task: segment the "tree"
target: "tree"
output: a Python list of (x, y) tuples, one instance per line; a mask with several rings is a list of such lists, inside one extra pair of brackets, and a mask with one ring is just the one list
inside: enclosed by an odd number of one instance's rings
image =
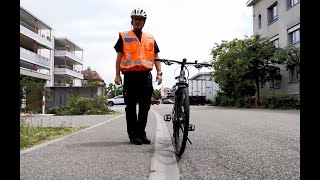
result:
[[(39, 102), (42, 100), (42, 93), (44, 89), (45, 91), (45, 81), (43, 81), (33, 77), (26, 76), (21, 78), (20, 81), (20, 102), (22, 102), (22, 99), (26, 99), (26, 107), (28, 108), (35, 109), (39, 106), (38, 103)], [(23, 96), (26, 95), (26, 97)]]
[(216, 43), (214, 48), (213, 48), (211, 53), (213, 56), (213, 62), (214, 70), (211, 74), (215, 82), (218, 83), (223, 95), (234, 98), (238, 98), (250, 95), (251, 97), (254, 93), (253, 81), (249, 79), (246, 79), (246, 71), (247, 63), (244, 59), (243, 61), (245, 45), (244, 47), (245, 40), (235, 39), (229, 42), (224, 40), (220, 45)]
[(260, 86), (264, 86), (266, 82), (271, 80), (280, 78), (280, 69), (277, 65), (282, 63), (279, 61), (277, 61), (277, 58), (275, 58), (276, 51), (277, 49), (269, 39), (258, 34), (254, 34), (251, 38), (246, 40), (247, 47), (245, 53), (245, 60), (247, 60), (249, 64), (247, 75), (248, 78), (254, 80), (256, 87), (257, 95), (259, 100), (260, 95), (259, 90), (260, 90)]
[(300, 48), (293, 45), (289, 45), (284, 48), (278, 48), (276, 55), (276, 58), (283, 64), (284, 64), (287, 70), (292, 69), (296, 67), (299, 74), (300, 72)]
[(123, 94), (122, 91), (123, 93), (123, 85), (119, 85), (121, 86), (116, 86), (115, 92), (114, 96), (117, 96)]
[(285, 66), (287, 70), (293, 70), (296, 68), (298, 74), (300, 74), (300, 48), (293, 45), (289, 45), (284, 48), (278, 48), (278, 49), (275, 56), (276, 56), (276, 59), (281, 62)]
[(116, 84), (112, 83), (108, 83), (110, 84), (106, 87), (106, 94), (108, 94), (108, 96), (115, 97), (117, 95), (118, 95), (122, 94), (123, 86), (124, 85), (121, 85), (117, 87)]
[(81, 86), (85, 87), (94, 87), (99, 86), (100, 82), (98, 81), (92, 81), (90, 82)]
[(152, 97), (156, 99), (160, 99), (161, 98), (161, 94), (160, 89), (156, 89), (156, 91), (155, 89), (152, 95)]
[(108, 83), (110, 84), (106, 87), (106, 94), (109, 96), (113, 97), (112, 94), (114, 94), (115, 86), (116, 85), (112, 83)]
[(212, 75), (214, 79), (219, 85), (221, 90), (229, 97), (239, 97), (252, 94), (252, 83), (254, 83), (256, 92), (259, 99), (259, 91), (261, 84), (262, 86), (269, 80), (279, 77), (280, 68), (276, 64), (282, 63), (275, 58), (276, 49), (274, 46), (268, 39), (258, 34), (256, 34), (248, 38), (247, 36), (244, 40), (236, 39), (229, 42), (224, 40), (220, 45), (215, 43), (215, 47), (212, 50), (214, 71)]

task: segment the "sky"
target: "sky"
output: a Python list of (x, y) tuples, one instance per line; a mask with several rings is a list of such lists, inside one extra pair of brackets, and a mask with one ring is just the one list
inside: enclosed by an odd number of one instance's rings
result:
[[(97, 71), (104, 80), (106, 84), (114, 83), (116, 54), (114, 46), (119, 37), (119, 32), (131, 30), (130, 17), (132, 9), (139, 8), (145, 10), (147, 14), (147, 19), (143, 31), (153, 34), (160, 50), (159, 54), (159, 58), (178, 60), (185, 58), (189, 61), (207, 62), (213, 59), (210, 53), (211, 49), (215, 46), (215, 43), (220, 44), (222, 40), (232, 40), (236, 38), (242, 39), (246, 36), (251, 36), (253, 31), (252, 18), (252, 7), (247, 7), (245, 3), (249, 0), (138, 0), (20, 0), (20, 5), (38, 18), (43, 21), (54, 29), (53, 34), (58, 37), (66, 37), (83, 49), (83, 70), (87, 69), (88, 65), (93, 70)], [(156, 72), (155, 67), (152, 72), (153, 76), (153, 85), (156, 90), (162, 87), (172, 87), (175, 83), (174, 77), (179, 74), (177, 65), (166, 66), (162, 63), (163, 81), (162, 85), (158, 85), (155, 81)], [(190, 78), (199, 72), (209, 72), (213, 70), (203, 68), (199, 70), (193, 67), (188, 67)]]

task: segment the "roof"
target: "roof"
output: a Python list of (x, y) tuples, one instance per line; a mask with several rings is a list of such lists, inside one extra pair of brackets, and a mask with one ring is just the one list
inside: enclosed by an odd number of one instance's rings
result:
[(84, 80), (97, 80), (103, 82), (105, 81), (101, 78), (101, 77), (97, 72), (90, 69), (86, 69), (88, 70), (82, 71), (82, 72)]
[(193, 80), (198, 78), (199, 76), (204, 75), (210, 76), (210, 73), (212, 72), (200, 72), (190, 78), (189, 79), (189, 80)]
[(76, 50), (83, 51), (83, 49), (81, 47), (74, 43), (66, 37), (54, 37), (54, 39), (56, 42), (54, 43), (57, 43), (64, 44), (65, 40), (74, 45), (75, 45), (76, 49)]
[(36, 16), (24, 8), (20, 5), (20, 12), (22, 10), (23, 11), (33, 18), (37, 19), (37, 21), (39, 21), (44, 25), (48, 27), (49, 29), (54, 30), (52, 27), (47, 24), (42, 20), (40, 19)]

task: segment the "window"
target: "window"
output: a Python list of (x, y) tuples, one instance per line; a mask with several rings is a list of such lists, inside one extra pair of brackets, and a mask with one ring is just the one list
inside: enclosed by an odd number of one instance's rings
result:
[(258, 19), (258, 27), (260, 30), (261, 26), (261, 14), (259, 14)]
[(288, 34), (288, 43), (290, 44), (294, 44), (300, 42), (300, 23), (297, 24), (291, 27), (287, 30)]
[(298, 29), (290, 33), (289, 34), (289, 42), (290, 44), (294, 44), (300, 42), (300, 30)]
[(277, 48), (279, 48), (279, 39), (276, 39), (272, 41), (273, 45)]
[(277, 2), (276, 2), (268, 8), (268, 25), (269, 25), (276, 21), (278, 18)]
[(300, 79), (300, 73), (297, 67), (297, 66), (294, 67), (289, 69), (289, 82), (298, 82)]
[(276, 48), (279, 48), (279, 34), (273, 36), (269, 39)]
[(289, 8), (300, 2), (300, 0), (287, 0), (287, 7)]
[(270, 89), (280, 89), (281, 80), (271, 80), (270, 83)]

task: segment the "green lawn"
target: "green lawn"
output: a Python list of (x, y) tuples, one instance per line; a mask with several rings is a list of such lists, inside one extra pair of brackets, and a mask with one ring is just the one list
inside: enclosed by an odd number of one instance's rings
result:
[(52, 127), (32, 126), (25, 122), (21, 122), (20, 125), (20, 150), (22, 150), (33, 146), (44, 142), (64, 136), (72, 133), (81, 129), (86, 128), (84, 127), (67, 127), (63, 126), (57, 127)]

